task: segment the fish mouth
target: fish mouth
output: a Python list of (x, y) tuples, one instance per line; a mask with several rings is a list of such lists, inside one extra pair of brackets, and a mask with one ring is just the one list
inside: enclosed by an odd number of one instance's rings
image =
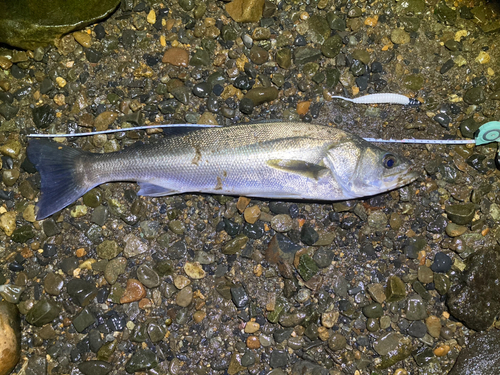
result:
[(393, 188), (396, 188), (404, 186), (412, 182), (417, 179), (419, 175), (413, 168), (409, 168), (407, 172), (387, 182), (390, 184), (393, 184)]

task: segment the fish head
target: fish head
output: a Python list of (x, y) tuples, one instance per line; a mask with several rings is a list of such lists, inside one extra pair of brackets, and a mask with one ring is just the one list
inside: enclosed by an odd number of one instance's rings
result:
[(355, 137), (350, 137), (337, 144), (333, 145), (329, 148), (325, 162), (332, 172), (336, 180), (344, 190), (346, 197), (353, 198), (374, 195), (394, 189), (408, 184), (417, 178), (418, 174), (412, 169), (412, 164), (408, 159), (388, 151), (382, 149), (362, 139)]

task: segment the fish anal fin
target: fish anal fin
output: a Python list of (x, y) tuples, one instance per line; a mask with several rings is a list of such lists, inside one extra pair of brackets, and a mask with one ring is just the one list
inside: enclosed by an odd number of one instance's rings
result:
[(267, 161), (267, 165), (271, 167), (285, 172), (297, 174), (305, 177), (317, 180), (325, 176), (330, 170), (324, 166), (313, 163), (300, 160), (286, 159), (272, 159)]
[(170, 195), (180, 193), (176, 191), (162, 186), (156, 185), (152, 183), (146, 182), (138, 182), (140, 189), (137, 195), (144, 196), (156, 197)]

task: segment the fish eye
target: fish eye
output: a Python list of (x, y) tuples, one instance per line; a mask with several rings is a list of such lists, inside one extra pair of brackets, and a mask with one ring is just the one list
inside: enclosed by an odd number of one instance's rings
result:
[(382, 161), (385, 168), (389, 169), (393, 168), (396, 164), (396, 158), (393, 154), (387, 153), (389, 154), (385, 154)]

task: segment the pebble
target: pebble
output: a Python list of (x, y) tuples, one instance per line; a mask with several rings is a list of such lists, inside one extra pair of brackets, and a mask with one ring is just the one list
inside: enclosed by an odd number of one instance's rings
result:
[(386, 300), (386, 296), (385, 294), (383, 285), (379, 283), (372, 283), (367, 286), (367, 290), (370, 295), (374, 300), (380, 304), (381, 304)]
[(434, 258), (433, 264), (431, 265), (431, 269), (434, 273), (435, 272), (445, 273), (451, 269), (452, 264), (452, 260), (449, 256), (442, 252), (437, 252)]
[(174, 47), (167, 50), (163, 55), (162, 62), (176, 66), (187, 67), (189, 62), (189, 55), (188, 51), (182, 48)]
[(177, 305), (182, 307), (186, 307), (190, 305), (193, 299), (193, 292), (192, 287), (188, 286), (184, 288), (176, 295), (176, 303)]
[(291, 230), (293, 226), (293, 221), (291, 217), (287, 214), (280, 214), (273, 216), (273, 217), (271, 221), (271, 226), (275, 231), (280, 232), (287, 232)]
[(39, 301), (30, 309), (26, 315), (26, 321), (30, 324), (39, 327), (52, 322), (59, 317), (61, 310), (60, 306), (53, 301), (49, 299), (44, 298)]
[(9, 374), (14, 368), (20, 359), (21, 355), (21, 329), (19, 312), (15, 304), (12, 304), (1, 300), (0, 305), (0, 374), (5, 375)]
[(441, 324), (440, 320), (437, 316), (431, 315), (425, 321), (426, 326), (429, 334), (436, 339), (440, 337), (441, 331)]
[(16, 228), (16, 212), (14, 211), (10, 211), (0, 216), (0, 227), (4, 232), (7, 236), (11, 236), (15, 230)]
[(21, 151), (21, 145), (19, 141), (15, 140), (9, 140), (1, 145), (0, 148), (0, 153), (3, 155), (10, 157), (14, 159), (18, 159), (19, 156)]
[(329, 338), (328, 342), (328, 346), (331, 350), (336, 351), (344, 349), (347, 345), (347, 341), (345, 337), (341, 334), (339, 333), (335, 333)]
[(259, 206), (255, 205), (253, 206), (247, 207), (244, 211), (244, 215), (245, 221), (251, 224), (253, 224), (259, 219), (261, 212)]
[(129, 373), (131, 373), (148, 370), (148, 369), (156, 367), (158, 365), (158, 361), (156, 356), (151, 350), (147, 349), (138, 349), (131, 357), (128, 361), (125, 366), (125, 370)]
[(465, 233), (467, 231), (467, 227), (450, 222), (450, 223), (447, 224), (445, 231), (448, 236), (453, 237), (458, 237)]
[(423, 322), (419, 320), (412, 323), (411, 323), (407, 331), (410, 336), (418, 338), (423, 338), (427, 332), (427, 328), (424, 322)]
[(75, 278), (69, 281), (67, 285), (67, 291), (74, 303), (81, 307), (85, 307), (94, 299), (97, 294), (97, 289), (94, 283), (83, 279)]
[(77, 31), (79, 32), (75, 32), (72, 34), (75, 40), (82, 46), (86, 48), (90, 48), (92, 43), (91, 42), (91, 36), (87, 33), (83, 31)]
[(44, 288), (46, 292), (48, 294), (56, 296), (60, 294), (62, 289), (64, 285), (64, 281), (63, 277), (59, 275), (52, 272), (51, 272), (47, 274), (47, 275), (44, 279)]
[(114, 240), (105, 240), (96, 247), (96, 251), (99, 258), (103, 259), (110, 260), (116, 257), (122, 250)]
[(245, 333), (253, 334), (253, 333), (257, 332), (260, 328), (260, 324), (256, 322), (252, 321), (249, 321), (245, 326)]
[(261, 87), (257, 88), (253, 88), (246, 93), (244, 97), (249, 99), (253, 101), (254, 106), (261, 105), (261, 104), (275, 100), (278, 96), (279, 93), (277, 88), (272, 87)]
[(158, 274), (152, 269), (148, 266), (144, 264), (143, 264), (138, 267), (137, 272), (137, 277), (142, 284), (147, 288), (151, 289), (156, 287), (160, 285), (160, 279)]
[(418, 274), (418, 280), (423, 284), (428, 284), (432, 282), (433, 280), (433, 274), (432, 270), (428, 267), (422, 265), (418, 267), (417, 276)]
[(118, 114), (116, 112), (110, 111), (106, 111), (101, 113), (96, 117), (94, 121), (94, 125), (96, 129), (96, 131), (101, 131), (108, 130), (109, 126), (118, 118)]
[(258, 337), (253, 335), (249, 335), (251, 336), (248, 336), (246, 342), (246, 346), (250, 349), (256, 349), (260, 348), (261, 344)]
[(372, 304), (365, 306), (362, 310), (364, 315), (368, 318), (379, 318), (384, 315), (383, 314), (383, 309), (380, 303), (372, 303)]
[(225, 5), (225, 9), (229, 15), (234, 21), (243, 23), (244, 22), (257, 22), (261, 19), (262, 15), (262, 10), (264, 6), (264, 0), (233, 0), (233, 1)]
[(174, 284), (176, 288), (180, 290), (184, 288), (191, 283), (190, 279), (182, 275), (176, 275), (174, 278)]
[(139, 238), (132, 234), (129, 234), (124, 237), (125, 246), (123, 252), (124, 256), (127, 258), (131, 258), (144, 253), (144, 252), (148, 251), (148, 247), (147, 243), (143, 242)]
[(107, 282), (111, 285), (115, 284), (117, 281), (119, 276), (125, 272), (127, 264), (126, 258), (122, 257), (118, 257), (110, 260), (106, 265), (104, 273), (104, 276)]
[(465, 225), (469, 224), (472, 220), (474, 216), (475, 212), (475, 205), (472, 203), (466, 203), (462, 204), (458, 204), (446, 205), (445, 210), (449, 219), (456, 224), (461, 225)]
[(407, 302), (406, 315), (406, 319), (413, 321), (416, 320), (422, 320), (427, 318), (426, 305), (423, 300), (421, 296), (415, 294), (409, 296)]
[(120, 301), (121, 304), (129, 303), (141, 300), (143, 298), (146, 296), (146, 290), (140, 281), (133, 279), (128, 279), (125, 291), (123, 295), (121, 296)]
[(184, 270), (188, 276), (192, 279), (200, 279), (205, 278), (206, 274), (199, 262), (186, 262), (184, 266)]
[(112, 371), (114, 367), (112, 364), (104, 361), (93, 360), (83, 362), (78, 365), (78, 369), (85, 375), (106, 375)]
[(196, 311), (193, 315), (193, 320), (198, 324), (202, 322), (206, 317), (207, 316), (206, 312), (202, 311)]
[(405, 30), (398, 28), (392, 30), (390, 37), (391, 41), (395, 44), (406, 44), (410, 42), (410, 34), (405, 31)]
[(401, 279), (397, 276), (389, 276), (385, 293), (387, 298), (387, 301), (390, 302), (398, 301), (406, 297), (406, 289), (405, 285)]

